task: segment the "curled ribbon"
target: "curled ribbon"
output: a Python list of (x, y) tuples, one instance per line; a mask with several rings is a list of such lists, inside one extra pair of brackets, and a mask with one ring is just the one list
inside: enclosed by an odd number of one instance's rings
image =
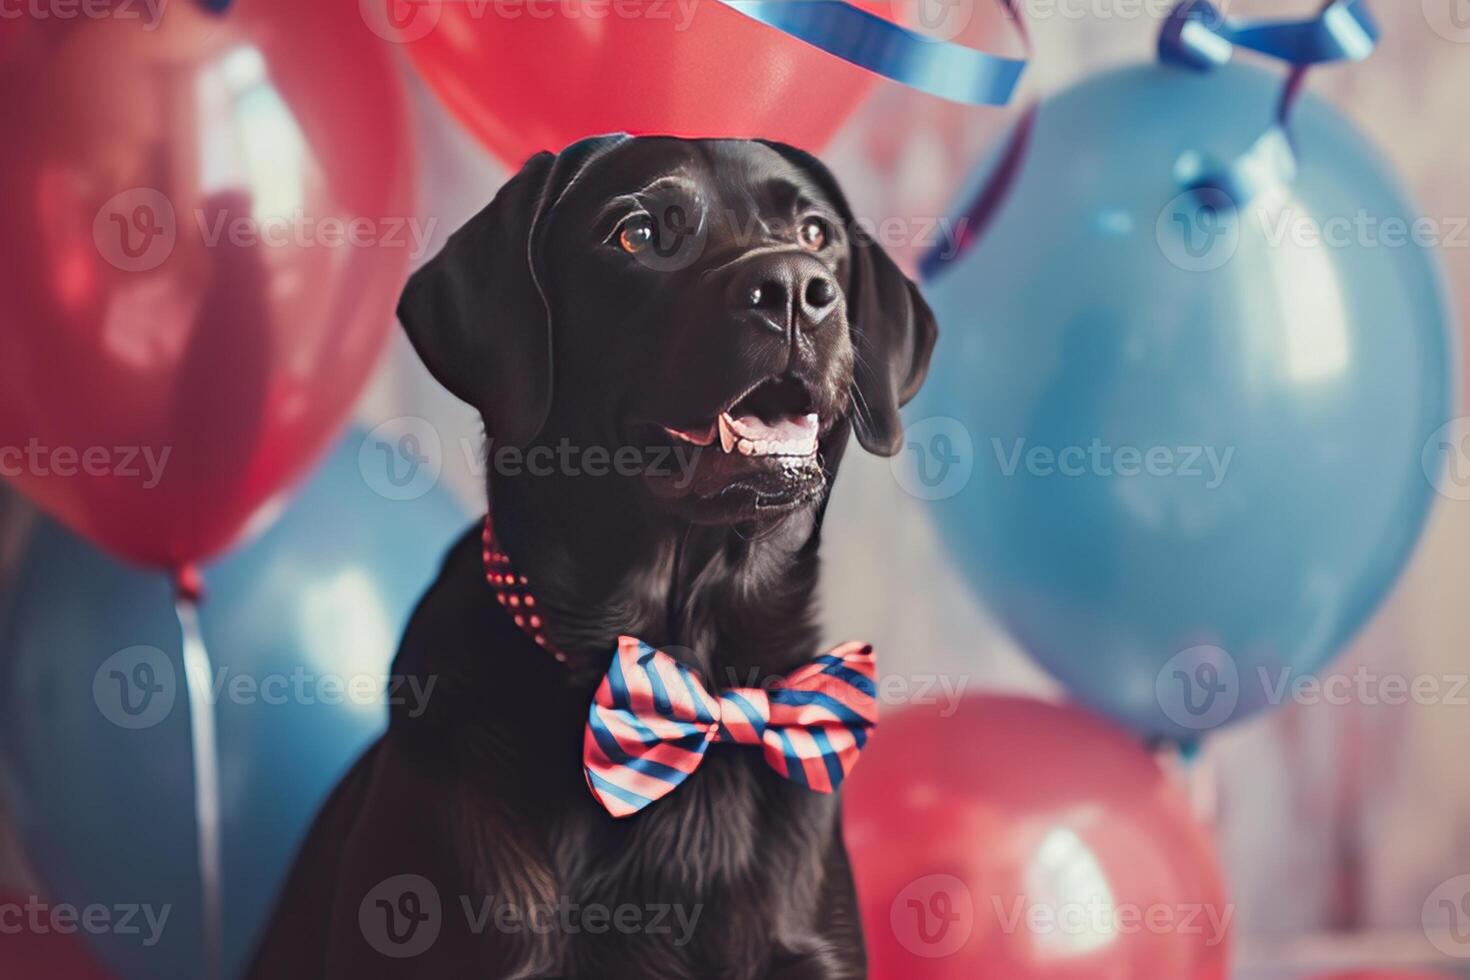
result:
[(1285, 21), (1245, 21), (1226, 17), (1208, 0), (1183, 0), (1167, 18), (1158, 42), (1159, 57), (1164, 63), (1204, 71), (1228, 63), (1237, 47), (1281, 60), (1293, 68), (1273, 125), (1240, 156), (1224, 164), (1213, 164), (1194, 154), (1186, 154), (1179, 162), (1178, 176), (1191, 190), (1224, 194), (1229, 203), (1239, 206), (1271, 187), (1289, 184), (1297, 174), (1297, 159), (1288, 121), (1306, 70), (1315, 64), (1366, 59), (1376, 48), (1381, 33), (1364, 0), (1332, 0), (1315, 19)]
[(1163, 61), (1195, 68), (1208, 68), (1227, 63), (1236, 47), (1254, 51), (1299, 67), (1330, 62), (1363, 60), (1375, 50), (1381, 32), (1363, 0), (1335, 0), (1316, 18), (1291, 21), (1242, 21), (1225, 16), (1209, 0), (1185, 0), (1170, 13), (1159, 39), (1159, 56)]
[(844, 60), (912, 88), (956, 102), (975, 105), (1005, 105), (1010, 101), (1028, 61), (990, 54), (962, 44), (929, 37), (903, 27), (842, 0), (722, 0), (732, 9)]

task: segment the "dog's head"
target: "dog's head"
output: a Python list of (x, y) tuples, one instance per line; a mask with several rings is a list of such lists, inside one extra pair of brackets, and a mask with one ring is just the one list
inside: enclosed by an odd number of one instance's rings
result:
[(852, 428), (869, 451), (892, 456), (902, 443), (899, 408), (916, 392), (927, 370), (937, 327), (918, 291), (877, 244), (859, 232), (835, 179), (815, 157), (784, 145), (747, 141), (608, 136), (533, 157), (407, 286), (398, 313), (422, 359), (442, 385), (480, 410), (495, 445), (620, 449), (644, 459), (699, 453), (692, 468), (650, 467), (637, 477), (657, 503), (698, 522), (728, 523), (788, 513), (821, 500), (829, 474), (822, 465)]

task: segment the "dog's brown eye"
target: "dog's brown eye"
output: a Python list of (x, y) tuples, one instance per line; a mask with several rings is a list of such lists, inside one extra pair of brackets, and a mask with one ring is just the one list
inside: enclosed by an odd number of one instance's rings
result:
[(815, 218), (807, 218), (801, 224), (798, 231), (798, 241), (801, 247), (810, 251), (818, 251), (825, 247), (827, 240), (827, 229), (823, 222)]
[(651, 218), (646, 215), (638, 215), (625, 222), (619, 234), (619, 243), (623, 250), (630, 254), (636, 254), (651, 246), (655, 242), (656, 230)]

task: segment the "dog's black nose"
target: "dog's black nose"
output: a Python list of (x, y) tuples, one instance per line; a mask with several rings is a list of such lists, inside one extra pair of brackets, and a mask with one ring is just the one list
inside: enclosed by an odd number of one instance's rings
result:
[(814, 257), (782, 253), (759, 257), (749, 262), (736, 277), (732, 298), (736, 309), (756, 311), (758, 322), (784, 335), (796, 329), (807, 331), (815, 330), (824, 322), (838, 298), (838, 288), (828, 269)]

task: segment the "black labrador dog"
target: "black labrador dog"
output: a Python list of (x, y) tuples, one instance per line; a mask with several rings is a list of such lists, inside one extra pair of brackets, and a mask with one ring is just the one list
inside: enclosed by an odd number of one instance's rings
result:
[(902, 443), (899, 409), (926, 375), (937, 326), (918, 292), (877, 244), (861, 234), (831, 173), (808, 153), (768, 142), (610, 136), (533, 157), (407, 286), (398, 312), (416, 349), (438, 381), (481, 411), (488, 434), (494, 545), (515, 567), (496, 581), (528, 584), (534, 605), (509, 606), (486, 579), (487, 545), (478, 526), (455, 545), (406, 629), (394, 673), (436, 683), (422, 710), (394, 709), (388, 731), (335, 789), (304, 844), (249, 976), (263, 980), (362, 980), (366, 978), (821, 978), (865, 976), (865, 953), (835, 797), (781, 778), (751, 746), (712, 744), (700, 768), (671, 794), (632, 816), (613, 817), (593, 795), (581, 763), (590, 702), (624, 633), (670, 653), (714, 690), (779, 678), (820, 653), (813, 609), (820, 524), (837, 466), (852, 432), (868, 451), (892, 456)]

